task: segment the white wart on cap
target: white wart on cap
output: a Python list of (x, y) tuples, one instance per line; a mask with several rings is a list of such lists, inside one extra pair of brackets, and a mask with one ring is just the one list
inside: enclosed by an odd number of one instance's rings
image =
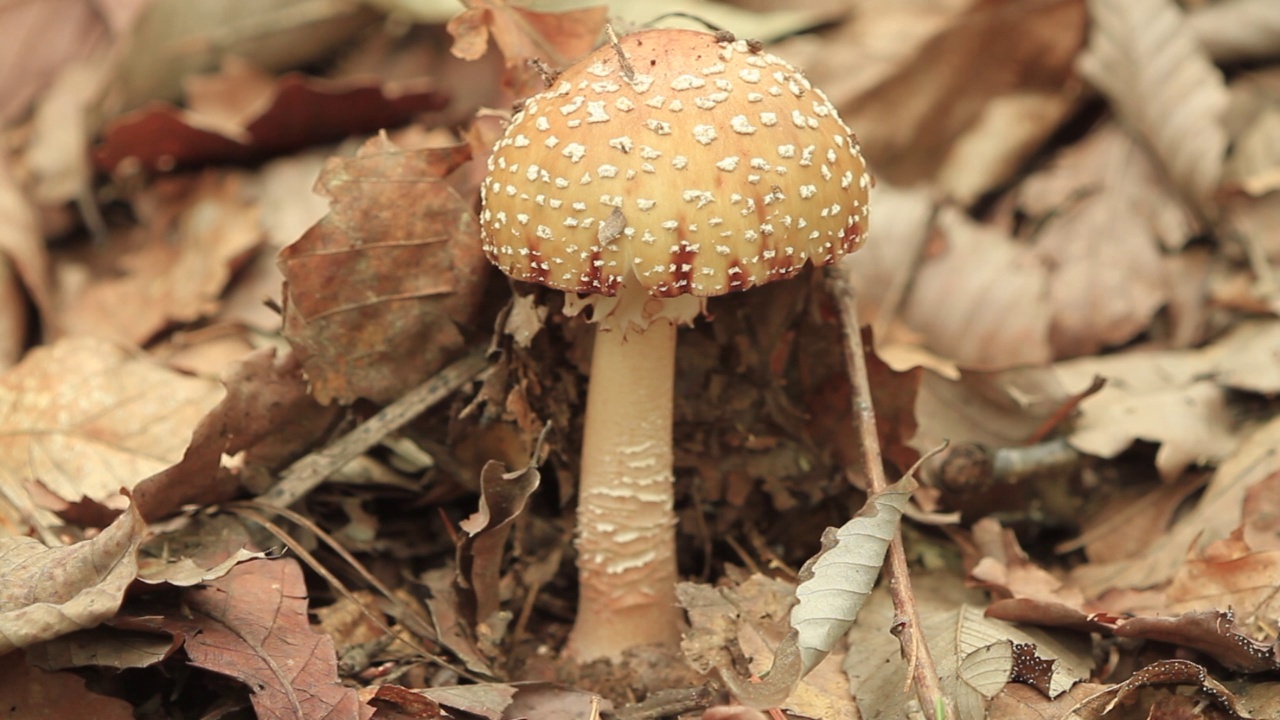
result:
[(482, 193), (481, 223), (486, 254), (510, 276), (569, 292), (613, 296), (631, 273), (652, 297), (714, 296), (787, 277), (809, 262), (823, 266), (858, 248), (867, 229), (869, 178), (855, 138), (825, 96), (783, 59), (750, 49), (746, 41), (718, 42), (714, 34), (687, 30), (647, 30), (620, 38), (626, 65), (608, 44), (564, 72), (547, 91), (527, 99), (491, 155)]

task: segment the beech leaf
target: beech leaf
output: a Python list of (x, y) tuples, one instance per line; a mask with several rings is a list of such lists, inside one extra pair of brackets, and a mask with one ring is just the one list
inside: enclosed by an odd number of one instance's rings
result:
[(797, 632), (803, 663), (802, 676), (810, 671), (830, 653), (836, 642), (848, 632), (876, 582), (889, 545), (897, 529), (899, 521), (916, 483), (909, 476), (871, 496), (858, 515), (838, 529), (828, 529), (823, 534), (821, 550), (802, 567), (796, 592), (798, 603), (791, 611), (791, 625)]
[(773, 664), (762, 682), (746, 684), (729, 671), (720, 672), (725, 683), (742, 704), (761, 710), (781, 705), (803, 678), (828, 656), (840, 638), (848, 632), (876, 582), (889, 545), (916, 483), (909, 475), (870, 497), (856, 516), (839, 528), (827, 528), (822, 537), (822, 549), (802, 566), (796, 591), (798, 602), (792, 609), (790, 619), (792, 630), (775, 651)]
[(1080, 72), (1106, 96), (1121, 119), (1148, 144), (1184, 196), (1202, 210), (1208, 210), (1222, 174), (1228, 139), (1221, 117), (1229, 101), (1224, 79), (1196, 38), (1182, 11), (1173, 0), (1089, 0), (1088, 5), (1092, 25), (1088, 46), (1077, 62)]

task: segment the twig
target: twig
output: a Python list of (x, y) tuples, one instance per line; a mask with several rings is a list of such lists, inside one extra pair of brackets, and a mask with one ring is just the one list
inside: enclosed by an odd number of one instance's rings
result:
[[(636, 77), (634, 69), (620, 44), (617, 36), (611, 24), (606, 23), (604, 27), (610, 43), (619, 60), (622, 71), (625, 78), (630, 81), (634, 81)], [(614, 212), (618, 212), (616, 207)]]
[[(912, 590), (908, 565), (901, 535), (899, 530), (890, 544), (886, 565), (886, 574), (896, 614), (891, 631), (899, 638), (908, 667), (908, 675), (914, 684), (920, 704), (927, 714), (936, 709), (940, 712), (938, 720), (954, 720), (954, 709), (943, 693), (931, 654), (925, 642), (917, 604)], [(855, 290), (839, 268), (827, 268), (828, 285), (838, 306), (844, 330), (846, 362), (852, 389), (853, 410), (858, 426), (871, 492), (878, 492), (887, 487), (868, 375), (857, 310)]]
[(258, 502), (271, 506), (288, 507), (315, 488), (340, 467), (366, 451), (388, 434), (397, 430), (480, 374), (489, 365), (480, 353), (473, 353), (450, 365), (430, 379), (376, 414), (346, 435), (329, 445), (300, 459), (284, 471), (279, 482), (258, 498)]

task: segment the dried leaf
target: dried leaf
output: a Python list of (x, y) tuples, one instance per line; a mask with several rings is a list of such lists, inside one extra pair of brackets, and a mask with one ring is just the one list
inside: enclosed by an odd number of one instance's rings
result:
[(92, 692), (87, 687), (86, 680), (77, 674), (69, 672), (48, 672), (36, 668), (24, 661), (22, 653), (14, 653), (0, 658), (0, 695), (7, 720), (45, 720), (67, 718), (93, 718), (97, 720), (131, 720), (136, 717), (133, 706), (117, 698)]
[(822, 661), (849, 630), (878, 578), (884, 558), (915, 484), (909, 476), (871, 496), (857, 515), (838, 529), (828, 528), (822, 535), (822, 549), (802, 566), (796, 591), (798, 602), (791, 610), (790, 623), (793, 629), (775, 651), (773, 666), (762, 683), (745, 684), (730, 671), (723, 669), (721, 675), (740, 702), (761, 710), (780, 705), (804, 677)]
[[(1064, 692), (1077, 682), (1089, 676), (1094, 664), (1088, 642), (1076, 636), (1058, 635), (985, 617), (981, 608), (969, 603), (979, 599), (964, 589), (958, 578), (949, 575), (913, 573), (913, 585), (923, 623), (923, 632), (937, 666), (944, 692), (955, 700), (960, 720), (981, 720), (989, 716), (986, 711), (995, 682), (1002, 672), (1008, 680), (1015, 676), (1013, 645), (1033, 645), (1035, 658), (1055, 661), (1050, 687), (1053, 694)], [(883, 587), (872, 594), (849, 637), (850, 645), (859, 651), (848, 655), (845, 667), (864, 717), (890, 718), (904, 716), (912, 694), (903, 692), (908, 670), (900, 659), (901, 643), (886, 631), (895, 618), (891, 599)], [(1009, 651), (988, 648), (993, 645), (1005, 645)], [(979, 656), (965, 664), (973, 653), (981, 651)]]
[(21, 191), (11, 175), (6, 157), (0, 157), (0, 265), (7, 267), (0, 281), (0, 315), (0, 325), (9, 328), (0, 338), (0, 369), (9, 367), (20, 358), (27, 340), (27, 310), (24, 296), (29, 296), (39, 310), (44, 323), (54, 323), (51, 289), (49, 282), (49, 261), (35, 211)]
[(128, 630), (105, 625), (75, 632), (28, 647), (24, 650), (28, 663), (45, 670), (58, 670), (76, 667), (107, 667), (119, 670), (151, 666), (167, 658), (179, 647), (179, 643), (168, 635)]
[(1172, 578), (1184, 561), (1188, 548), (1200, 548), (1214, 540), (1226, 537), (1240, 526), (1243, 501), (1249, 488), (1280, 470), (1280, 418), (1274, 418), (1246, 437), (1235, 452), (1220, 465), (1195, 508), (1178, 519), (1157, 544), (1141, 556), (1119, 562), (1083, 564), (1072, 573), (1072, 580), (1090, 599), (1110, 590), (1154, 587)]
[(1186, 660), (1160, 660), (1139, 670), (1124, 682), (1114, 685), (1078, 704), (1068, 715), (1068, 720), (1082, 720), (1107, 714), (1141, 688), (1163, 684), (1194, 685), (1217, 704), (1238, 718), (1249, 720), (1252, 716), (1245, 712), (1233, 694), (1217, 681), (1201, 666)]
[(1072, 76), (1072, 63), (1084, 41), (1086, 18), (1079, 0), (1054, 0), (1031, 5), (1003, 0), (948, 0), (913, 3), (858, 3), (854, 18), (825, 37), (807, 39), (809, 59), (785, 51), (830, 98), (858, 135), (871, 164), (882, 178), (904, 186), (933, 183), (963, 198), (972, 198), (1010, 178), (1073, 110), (1080, 87)]
[(430, 87), (389, 88), (370, 79), (327, 80), (290, 72), (276, 79), (268, 92), (236, 93), (247, 74), (262, 79), (234, 62), (217, 86), (223, 92), (213, 93), (206, 81), (204, 102), (217, 99), (208, 116), (195, 107), (186, 111), (159, 101), (114, 119), (105, 130), (103, 141), (94, 151), (94, 161), (100, 169), (110, 172), (128, 159), (150, 170), (165, 171), (214, 163), (247, 163), (309, 147), (401, 125), (418, 113), (442, 109), (447, 101)]
[(474, 0), (468, 8), (449, 21), (448, 30), (455, 39), (452, 54), (463, 59), (474, 60), (485, 54), (490, 34), (505, 58), (507, 74), (504, 84), (511, 88), (517, 98), (545, 90), (545, 82), (529, 61), (539, 60), (554, 68), (563, 69), (592, 50), (601, 34), (609, 9), (605, 4), (560, 12), (540, 12), (510, 4), (505, 0)]
[(458, 525), (468, 534), (457, 544), (458, 573), (457, 580), (459, 600), (469, 612), (471, 625), (490, 622), (490, 617), (500, 610), (500, 585), (503, 555), (513, 522), (523, 511), (530, 496), (540, 483), (540, 472), (531, 465), (519, 471), (507, 472), (501, 462), (492, 459), (481, 471), (479, 510)]
[(242, 548), (230, 557), (217, 564), (206, 566), (189, 557), (182, 557), (172, 561), (144, 564), (139, 570), (139, 580), (149, 584), (166, 584), (178, 587), (188, 587), (218, 579), (224, 576), (240, 563), (268, 557), (267, 553), (250, 551)]
[(430, 688), (419, 691), (424, 695), (436, 701), (442, 706), (490, 720), (506, 717), (505, 712), (518, 690), (514, 686), (503, 684), (490, 683), (464, 686)]
[(278, 262), (286, 278), (285, 334), (300, 356), (316, 398), (323, 403), (350, 403), (358, 397), (387, 402), (430, 378), (464, 346), (458, 325), (467, 323), (480, 298), (489, 265), (480, 247), (478, 225), (468, 204), (443, 178), (467, 159), (466, 145), (405, 152), (380, 135), (367, 142), (354, 159), (331, 159), (317, 184), (334, 201), (329, 215), (281, 253)]
[(125, 590), (137, 575), (137, 556), (146, 523), (132, 505), (120, 517), (95, 538), (66, 547), (48, 548), (30, 537), (0, 537), (0, 654), (96, 625), (115, 615), (122, 603)]
[(1088, 46), (1077, 62), (1081, 73), (1106, 95), (1122, 120), (1148, 144), (1186, 199), (1203, 212), (1213, 208), (1213, 196), (1221, 179), (1228, 140), (1221, 118), (1229, 100), (1224, 81), (1191, 30), (1181, 9), (1173, 0), (1134, 0), (1118, 3), (1107, 0), (1087, 0), (1092, 23)]
[[(71, 294), (64, 302), (62, 324), (69, 334), (110, 336), (136, 344), (145, 344), (173, 323), (191, 322), (214, 314), (218, 299), (236, 271), (250, 258), (264, 240), (256, 205), (245, 194), (243, 172), (207, 171), (196, 177), (155, 184), (135, 199), (135, 206), (144, 223), (128, 230), (125, 237), (112, 238), (111, 252), (119, 254), (111, 267), (98, 268), (98, 276), (78, 295)], [(62, 276), (80, 269), (64, 258)]]
[(1055, 357), (1071, 357), (1095, 353), (1105, 347), (1119, 345), (1130, 340), (1148, 328), (1157, 311), (1167, 302), (1165, 270), (1161, 255), (1139, 221), (1111, 195), (1102, 195), (1065, 215), (1051, 226), (1053, 235), (1042, 237), (1037, 247), (1054, 266), (1049, 293), (1054, 308), (1050, 335)]
[(1280, 16), (1271, 0), (1231, 0), (1195, 6), (1188, 18), (1189, 28), (1215, 62), (1221, 64), (1266, 59), (1280, 54)]
[(1067, 439), (1075, 448), (1098, 457), (1115, 457), (1140, 439), (1160, 443), (1155, 464), (1165, 479), (1170, 481), (1193, 463), (1212, 464), (1228, 456), (1239, 443), (1237, 424), (1227, 404), (1227, 387), (1271, 394), (1280, 390), (1280, 370), (1274, 359), (1280, 350), (1280, 322), (1239, 323), (1229, 334), (1203, 349), (1185, 351), (1135, 352), (1065, 361), (1054, 366), (1054, 372), (1065, 387), (1084, 388), (1097, 376), (1108, 380), (1107, 386), (1081, 403), (1079, 417)]
[(307, 611), (307, 593), (300, 565), (292, 559), (273, 560), (253, 560), (237, 565), (226, 576), (186, 591), (183, 604), (190, 614), (171, 614), (156, 618), (136, 618), (134, 622), (150, 622), (155, 628), (181, 636), (191, 664), (235, 678), (249, 686), (256, 715), (264, 720), (367, 720), (374, 710), (360, 702), (354, 689), (344, 687), (338, 678), (336, 657), (332, 638), (311, 628)]
[[(148, 478), (136, 487), (139, 503), (148, 517), (161, 517), (199, 496), (206, 502), (229, 497), (239, 485), (234, 476), (223, 472), (223, 457), (241, 454), (242, 464), (273, 470), (311, 445), (331, 426), (337, 410), (320, 407), (311, 396), (299, 362), (293, 352), (278, 356), (273, 348), (264, 348), (244, 358), (228, 370), (223, 382), (226, 392), (219, 403), (200, 420), (180, 461)], [(204, 486), (198, 494), (195, 489)]]
[[(1274, 645), (1255, 640), (1243, 634), (1235, 628), (1235, 614), (1229, 611), (1203, 610), (1170, 617), (1139, 617), (1122, 620), (1113, 632), (1118, 637), (1155, 641), (1198, 650), (1233, 671), (1246, 673), (1273, 672), (1280, 668), (1280, 658)], [(1259, 608), (1255, 607), (1244, 609), (1249, 615)], [(1262, 631), (1270, 634), (1269, 628)]]
[(26, 113), (35, 99), (46, 90), (60, 69), (69, 63), (91, 57), (117, 42), (125, 35), (139, 13), (147, 5), (147, 0), (131, 0), (108, 2), (74, 0), (70, 2), (21, 2), (0, 4), (0, 126), (7, 126)]
[[(0, 378), (0, 482), (23, 484), (37, 482), (68, 503), (86, 498), (119, 510), (128, 502), (118, 493), (121, 487), (132, 488), (148, 477), (178, 462), (197, 424), (218, 401), (222, 393), (216, 383), (178, 374), (103, 340), (81, 337), (34, 349), (23, 361)], [(183, 496), (194, 502), (200, 493), (187, 491)], [(202, 485), (193, 481), (191, 491)]]
[(831, 651), (836, 641), (847, 633), (876, 582), (889, 544), (897, 530), (899, 521), (916, 483), (908, 477), (871, 496), (857, 516), (838, 529), (829, 529), (823, 533), (823, 548), (802, 567), (796, 592), (798, 602), (791, 612), (791, 625), (798, 633), (798, 642), (803, 660), (801, 674), (807, 674)]
[(1026, 365), (1041, 365), (1053, 358), (1048, 336), (1053, 312), (1048, 299), (1048, 272), (1033, 252), (999, 230), (975, 223), (955, 209), (945, 209), (939, 214), (940, 249), (925, 258), (913, 280), (911, 296), (905, 301), (901, 317), (908, 327), (921, 335), (923, 348), (952, 360), (962, 368), (990, 371)]

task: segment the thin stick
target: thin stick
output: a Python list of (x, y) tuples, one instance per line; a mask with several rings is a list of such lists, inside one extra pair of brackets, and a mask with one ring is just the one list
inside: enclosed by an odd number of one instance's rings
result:
[(376, 414), (346, 435), (329, 445), (300, 459), (284, 471), (279, 482), (268, 491), (257, 498), (258, 502), (271, 506), (288, 507), (307, 494), (343, 465), (366, 451), (388, 434), (397, 430), (480, 374), (489, 365), (480, 353), (473, 353), (457, 361)]
[[(919, 702), (927, 717), (939, 711), (938, 720), (954, 720), (954, 709), (944, 694), (929, 650), (925, 642), (917, 604), (912, 589), (908, 565), (901, 535), (899, 530), (890, 545), (885, 569), (895, 610), (895, 616), (891, 630), (899, 639), (908, 665), (908, 674), (915, 686)], [(829, 268), (827, 272), (828, 285), (838, 306), (844, 330), (846, 363), (852, 389), (853, 410), (864, 451), (864, 460), (872, 493), (881, 491), (888, 485), (885, 475), (859, 322), (854, 288), (840, 268)]]

